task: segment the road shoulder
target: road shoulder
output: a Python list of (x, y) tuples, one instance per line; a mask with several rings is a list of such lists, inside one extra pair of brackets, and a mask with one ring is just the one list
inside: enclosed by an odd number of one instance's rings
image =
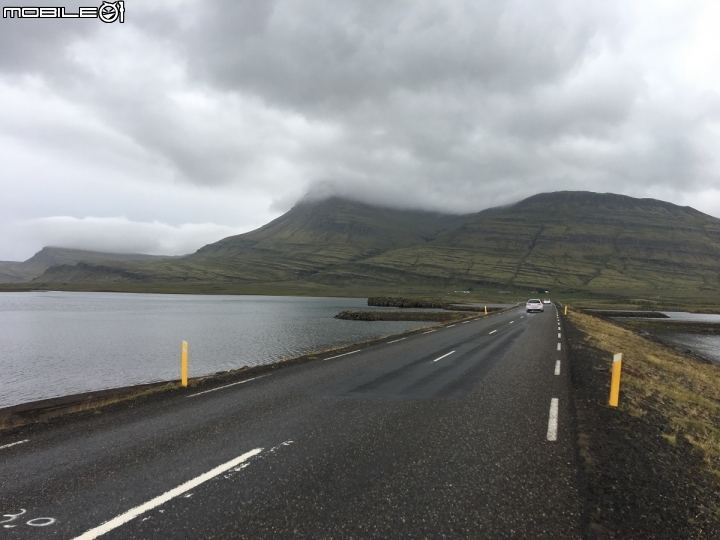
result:
[(568, 358), (571, 370), (572, 397), (576, 411), (580, 459), (587, 489), (586, 510), (588, 539), (628, 538), (720, 538), (720, 487), (707, 468), (702, 458), (682, 435), (673, 440), (674, 446), (669, 441), (670, 428), (667, 421), (658, 411), (657, 397), (651, 393), (644, 398), (647, 405), (642, 411), (622, 404), (616, 409), (607, 406), (611, 354), (591, 344), (586, 335), (567, 319), (562, 318), (568, 345)]

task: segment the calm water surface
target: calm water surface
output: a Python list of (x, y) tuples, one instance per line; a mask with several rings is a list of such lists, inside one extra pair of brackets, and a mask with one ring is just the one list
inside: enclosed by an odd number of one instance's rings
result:
[(720, 336), (711, 334), (683, 332), (672, 331), (654, 328), (650, 329), (644, 329), (662, 340), (683, 348), (688, 349), (706, 358), (716, 364), (720, 365)]
[(198, 376), (241, 367), (268, 364), (290, 356), (428, 325), (424, 322), (364, 322), (333, 319), (340, 310), (367, 308), (366, 299), (247, 296), (160, 295), (113, 293), (31, 292), (26, 293), (0, 293), (0, 407), (52, 397), (137, 384), (178, 379), (181, 340), (189, 341), (189, 376)]

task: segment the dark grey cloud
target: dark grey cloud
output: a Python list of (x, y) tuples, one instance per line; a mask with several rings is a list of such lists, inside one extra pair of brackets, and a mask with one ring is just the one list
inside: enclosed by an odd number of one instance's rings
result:
[[(720, 77), (714, 68), (720, 60), (720, 41), (714, 29), (720, 14), (712, 1), (654, 3), (642, 0), (578, 4), (569, 0), (483, 0), (471, 2), (350, 0), (326, 1), (181, 0), (151, 4), (126, 3), (126, 24), (105, 25), (97, 21), (0, 21), (0, 100), (10, 105), (0, 112), (0, 155), (7, 167), (0, 177), (6, 190), (5, 216), (32, 221), (34, 239), (45, 225), (90, 229), (101, 219), (127, 218), (134, 223), (163, 222), (165, 236), (189, 223), (206, 223), (208, 232), (259, 224), (306, 196), (344, 195), (384, 204), (462, 212), (514, 201), (537, 192), (561, 189), (589, 189), (663, 198), (720, 214), (720, 165), (715, 150), (720, 134)], [(53, 192), (64, 186), (75, 194), (36, 204), (27, 200), (28, 185)], [(183, 207), (176, 213), (168, 211), (161, 194)], [(203, 205), (187, 204), (202, 191)], [(113, 232), (126, 227), (121, 219), (112, 222)]]
[[(418, 92), (449, 91), (468, 86), (494, 91), (517, 93), (542, 83), (551, 82), (581, 61), (605, 23), (602, 11), (588, 6), (566, 9), (571, 5), (558, 6), (557, 2), (510, 2), (484, 1), (457, 3), (393, 1), (361, 2), (344, 0), (335, 2), (285, 2), (263, 3), (263, 10), (248, 10), (243, 2), (220, 2), (181, 37), (193, 69), (225, 88), (249, 90), (269, 100), (306, 110), (338, 109), (372, 100), (386, 100), (401, 91)], [(244, 20), (252, 23), (236, 25)]]

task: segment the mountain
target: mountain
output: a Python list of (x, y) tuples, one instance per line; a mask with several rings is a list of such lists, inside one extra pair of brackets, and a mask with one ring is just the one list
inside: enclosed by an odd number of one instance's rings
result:
[(383, 208), (341, 199), (299, 203), (286, 214), (255, 231), (224, 239), (185, 257), (157, 261), (87, 262), (50, 267), (36, 282), (76, 284), (145, 284), (145, 291), (159, 285), (206, 284), (221, 292), (221, 284), (311, 284), (315, 287), (349, 287), (370, 291), (402, 284), (422, 287), (471, 286), (478, 284), (517, 289), (550, 288), (556, 291), (715, 291), (720, 283), (720, 220), (693, 209), (657, 200), (586, 192), (557, 192), (536, 195), (515, 204), (462, 216)]
[(165, 257), (140, 254), (123, 254), (96, 252), (83, 250), (59, 248), (55, 247), (45, 247), (28, 260), (21, 262), (0, 261), (0, 283), (15, 283), (29, 281), (43, 274), (48, 268), (58, 265), (73, 265), (79, 262), (98, 262), (102, 261), (112, 263), (124, 261), (135, 261), (158, 260)]
[(638, 199), (620, 195), (582, 192), (557, 192), (537, 195), (505, 208), (495, 215), (486, 216), (448, 232), (426, 245), (390, 251), (337, 270), (375, 279), (380, 275), (393, 276), (402, 275), (405, 280), (438, 280), (468, 283), (494, 283), (509, 286), (591, 290), (606, 290), (717, 289), (720, 282), (720, 220), (690, 208), (652, 199)]
[(112, 282), (130, 280), (144, 282), (271, 282), (303, 279), (327, 269), (360, 260), (392, 250), (424, 244), (434, 239), (440, 234), (473, 219), (477, 215), (459, 216), (428, 212), (385, 208), (337, 198), (321, 201), (301, 202), (284, 215), (255, 231), (227, 238), (203, 247), (193, 254), (173, 260), (136, 264), (78, 264), (71, 268), (57, 267), (44, 276), (43, 280), (66, 282), (93, 281)]

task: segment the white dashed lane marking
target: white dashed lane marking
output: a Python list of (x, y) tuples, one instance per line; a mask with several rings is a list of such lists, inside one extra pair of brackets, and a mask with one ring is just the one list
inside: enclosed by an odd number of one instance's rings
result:
[(422, 333), (424, 334), (427, 334), (435, 332), (437, 330), (432, 330), (428, 331)]
[(454, 350), (441, 356), (432, 361), (433, 363), (443, 359), (450, 355), (454, 354), (455, 352)]
[(496, 330), (492, 330), (494, 331), (489, 332), (489, 336), (490, 335), (494, 333), (498, 331)]
[(557, 346), (557, 350), (560, 351), (561, 349), (561, 343), (558, 343)]
[(555, 369), (554, 374), (556, 375), (560, 375), (561, 365), (561, 361), (559, 360), (557, 360), (555, 365)]
[(399, 338), (401, 339), (392, 340), (394, 341), (389, 341), (388, 344), (394, 343), (405, 340), (406, 339), (408, 338)]
[(548, 425), (547, 438), (548, 441), (557, 441), (558, 421), (558, 414), (559, 400), (556, 398), (552, 398), (551, 400)]

